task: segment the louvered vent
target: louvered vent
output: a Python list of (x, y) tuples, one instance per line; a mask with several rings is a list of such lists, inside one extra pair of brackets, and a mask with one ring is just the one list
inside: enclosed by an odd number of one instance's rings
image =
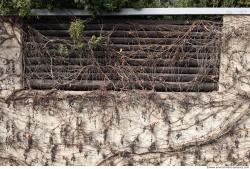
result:
[[(220, 45), (220, 40), (221, 22), (212, 20), (177, 21), (130, 18), (120, 18), (84, 19), (83, 45), (80, 49), (76, 47), (69, 35), (68, 30), (71, 22), (75, 18), (63, 17), (43, 17), (39, 19), (29, 19), (26, 24), (27, 35), (25, 39), (24, 48), (24, 57), (25, 79), (27, 88), (36, 89), (86, 90), (94, 90), (98, 89), (111, 90), (128, 90), (132, 89), (145, 90), (153, 90), (163, 92), (210, 92), (218, 89)], [(90, 39), (96, 39), (99, 37), (100, 41), (93, 47), (90, 43)]]

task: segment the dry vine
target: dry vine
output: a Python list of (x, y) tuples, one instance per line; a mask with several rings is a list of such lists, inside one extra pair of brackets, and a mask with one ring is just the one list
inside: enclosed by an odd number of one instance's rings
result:
[[(57, 39), (51, 40), (51, 37), (44, 37), (36, 31), (30, 30), (33, 35), (29, 37), (28, 48), (24, 48), (24, 53), (46, 59), (56, 57), (60, 63), (65, 63), (77, 56), (89, 60), (89, 64), (78, 64), (75, 69), (67, 69), (67, 67), (59, 71), (53, 68), (58, 65), (49, 62), (49, 71), (46, 75), (57, 82), (51, 91), (17, 90), (7, 97), (3, 97), (0, 102), (0, 141), (0, 158), (3, 165), (98, 165), (249, 165), (250, 156), (249, 147), (249, 101), (250, 95), (247, 89), (240, 91), (236, 88), (238, 84), (250, 85), (245, 76), (249, 70), (243, 59), (238, 70), (233, 70), (233, 82), (226, 92), (198, 93), (181, 92), (165, 94), (142, 90), (130, 91), (135, 88), (129, 86), (130, 81), (135, 79), (139, 89), (146, 89), (142, 80), (146, 79), (140, 77), (140, 71), (136, 72), (129, 63), (136, 60), (135, 56), (142, 53), (147, 64), (139, 67), (150, 66), (156, 70), (157, 66), (152, 63), (160, 62), (165, 59), (171, 59), (167, 66), (173, 69), (176, 62), (182, 59), (194, 59), (187, 56), (178, 57), (180, 53), (171, 53), (175, 45), (179, 49), (184, 50), (193, 30), (200, 28), (207, 29), (206, 43), (202, 49), (207, 49), (207, 46), (218, 43), (217, 38), (224, 37), (223, 44), (229, 46), (232, 37), (246, 40), (246, 48), (249, 44), (249, 31), (242, 31), (239, 36), (239, 31), (234, 29), (225, 34), (213, 27), (217, 23), (204, 21), (198, 21), (187, 27), (187, 32), (178, 37), (174, 45), (167, 48), (157, 48), (153, 45), (145, 47), (145, 43), (135, 35), (135, 40), (140, 42), (138, 49), (130, 55), (125, 55), (126, 51), (115, 48), (111, 43), (113, 34), (104, 35), (105, 31), (100, 32), (105, 41), (92, 51), (86, 43), (84, 48), (71, 51), (69, 59), (66, 55), (58, 55), (58, 51), (52, 53), (51, 47), (59, 43), (74, 48), (71, 40)], [(104, 82), (112, 87), (100, 85), (97, 90), (82, 94), (56, 90), (65, 88), (65, 83), (73, 85), (83, 74), (91, 75), (93, 69), (102, 75)], [(45, 75), (27, 70), (26, 78), (29, 82), (35, 77), (39, 79), (44, 79)], [(107, 53), (105, 57), (105, 65), (101, 64), (95, 51), (103, 48)], [(154, 80), (159, 81), (151, 72), (147, 77), (151, 82), (147, 89), (154, 89)], [(213, 57), (217, 64), (220, 60), (214, 55), (210, 56), (208, 51), (203, 63)], [(107, 92), (108, 89), (126, 90), (124, 92)], [(191, 84), (202, 83), (202, 79), (196, 78)], [(229, 62), (234, 60), (233, 52), (228, 54)], [(204, 72), (196, 74), (206, 77), (211, 74)], [(120, 84), (115, 83), (114, 75), (119, 77)], [(234, 65), (228, 63), (227, 67), (230, 71)], [(240, 58), (246, 58), (246, 53), (242, 52)], [(211, 62), (212, 68), (217, 68), (215, 62)], [(168, 86), (167, 82), (161, 81), (161, 85)], [(198, 43), (199, 39), (194, 39), (193, 43)], [(110, 75), (106, 70), (110, 70), (114, 74)], [(225, 53), (230, 49), (223, 48)], [(112, 33), (115, 33), (116, 25)], [(201, 65), (206, 69), (207, 65)]]

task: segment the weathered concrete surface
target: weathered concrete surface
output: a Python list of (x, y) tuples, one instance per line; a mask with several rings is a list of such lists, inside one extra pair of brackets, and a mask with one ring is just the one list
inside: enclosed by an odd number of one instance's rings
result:
[(9, 23), (5, 22), (1, 22), (0, 25), (0, 90), (10, 90), (8, 91), (15, 90), (23, 88), (22, 87), (21, 77), (22, 69), (21, 45), (21, 32), (19, 28), (14, 26)]
[(150, 93), (130, 92), (122, 93), (95, 91), (97, 92), (29, 91), (7, 92), (12, 90), (2, 90), (0, 106), (0, 164), (5, 165), (15, 164), (28, 165), (237, 165), (250, 165), (250, 138), (249, 134), (250, 126), (250, 68), (250, 49), (249, 45), (250, 35), (250, 16), (225, 16), (224, 20), (223, 39), (224, 44), (221, 56), (220, 79), (220, 87), (219, 91), (208, 93)]

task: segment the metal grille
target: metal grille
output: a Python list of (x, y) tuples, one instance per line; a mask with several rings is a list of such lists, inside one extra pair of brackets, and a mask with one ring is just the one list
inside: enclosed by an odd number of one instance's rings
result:
[[(31, 18), (25, 22), (26, 35), (24, 39), (24, 57), (25, 79), (27, 88), (36, 89), (84, 90), (95, 90), (99, 89), (110, 90), (129, 90), (133, 89), (142, 90), (152, 90), (162, 92), (210, 92), (218, 89), (220, 48), (221, 22), (213, 20), (190, 20), (192, 21), (180, 20), (172, 21), (161, 19), (123, 18), (114, 17), (110, 18), (89, 19), (85, 18), (85, 26), (83, 36), (83, 40), (84, 46), (80, 49), (72, 49), (73, 43), (68, 31), (70, 23), (73, 19), (69, 17), (40, 17), (40, 19)], [(94, 34), (97, 37), (101, 37), (102, 42), (93, 49), (89, 47), (88, 42)], [(68, 51), (62, 54), (59, 49), (61, 45)]]

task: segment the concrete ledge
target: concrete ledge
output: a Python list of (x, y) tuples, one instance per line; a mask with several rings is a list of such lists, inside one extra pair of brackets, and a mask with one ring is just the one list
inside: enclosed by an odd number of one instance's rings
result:
[[(156, 15), (250, 15), (250, 8), (143, 8), (139, 9), (129, 8), (123, 8), (122, 10), (118, 12), (108, 13), (103, 13), (100, 15), (105, 16), (129, 16)], [(47, 9), (32, 9), (30, 15), (33, 16), (90, 16), (93, 14), (89, 11), (76, 9), (61, 9), (50, 11)]]

